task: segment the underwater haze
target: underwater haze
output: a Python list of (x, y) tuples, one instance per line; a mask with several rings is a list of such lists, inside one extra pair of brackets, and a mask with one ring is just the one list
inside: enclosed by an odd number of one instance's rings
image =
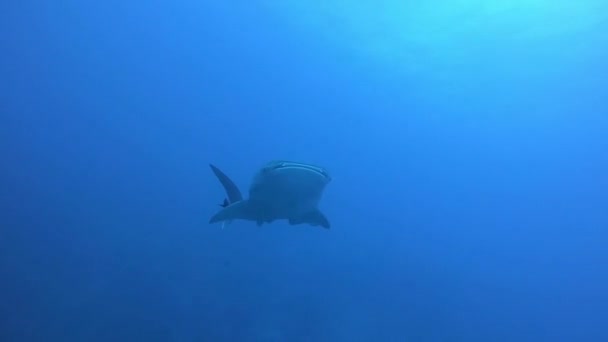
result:
[[(601, 0), (423, 0), (79, 1), (12, 0), (0, 2), (0, 342), (166, 341), (171, 342), (429, 341), (448, 342), (523, 341), (608, 342), (608, 2)], [(214, 164), (233, 179), (246, 198), (254, 174), (269, 161), (282, 159), (324, 166), (332, 175), (318, 206), (332, 223), (330, 229), (277, 221), (257, 227), (256, 222), (237, 220), (225, 226), (208, 223), (227, 195), (208, 165)]]

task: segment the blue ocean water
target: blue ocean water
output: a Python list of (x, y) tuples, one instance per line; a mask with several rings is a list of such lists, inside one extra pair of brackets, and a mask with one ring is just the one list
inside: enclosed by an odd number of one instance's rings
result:
[[(212, 341), (608, 341), (608, 77), (608, 2), (598, 0), (314, 1), (23, 1), (0, 2), (0, 341)], [(225, 227), (207, 224), (226, 195), (208, 165), (218, 165), (246, 192), (255, 171), (274, 158), (321, 164), (333, 175), (319, 206), (332, 222), (331, 230), (279, 222), (261, 226), (238, 220)]]

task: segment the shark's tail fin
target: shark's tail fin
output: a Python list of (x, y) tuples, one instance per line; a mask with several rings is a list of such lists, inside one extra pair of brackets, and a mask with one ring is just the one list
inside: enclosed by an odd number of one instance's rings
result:
[[(224, 199), (223, 203), (219, 204), (224, 209), (237, 202), (242, 201), (242, 196), (239, 189), (231, 179), (218, 168), (211, 164), (210, 165), (212, 170), (224, 188), (227, 194), (228, 198)], [(222, 229), (224, 229), (226, 225), (230, 224), (233, 221), (231, 220), (222, 220)], [(219, 211), (214, 217), (219, 215), (223, 211)]]
[(234, 182), (225, 174), (218, 168), (210, 163), (210, 167), (224, 188), (228, 197), (228, 198), (224, 200), (224, 204), (229, 203), (229, 204), (243, 200), (242, 195), (240, 191)]

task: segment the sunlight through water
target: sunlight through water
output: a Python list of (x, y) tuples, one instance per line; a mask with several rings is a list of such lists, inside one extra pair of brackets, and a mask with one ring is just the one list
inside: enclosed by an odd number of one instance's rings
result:
[(292, 1), (269, 1), (268, 6), (292, 23), (305, 30), (315, 30), (319, 36), (334, 45), (347, 49), (356, 54), (386, 64), (395, 65), (410, 72), (426, 68), (430, 65), (437, 67), (456, 65), (469, 62), (475, 63), (477, 55), (489, 48), (498, 54), (521, 48), (534, 47), (541, 43), (545, 48), (557, 39), (565, 40), (572, 40), (575, 55), (600, 43), (606, 44), (602, 28), (606, 26), (608, 15), (608, 2), (601, 0), (584, 0), (580, 1), (562, 0), (464, 0), (412, 1), (384, 0), (355, 2), (343, 0)]

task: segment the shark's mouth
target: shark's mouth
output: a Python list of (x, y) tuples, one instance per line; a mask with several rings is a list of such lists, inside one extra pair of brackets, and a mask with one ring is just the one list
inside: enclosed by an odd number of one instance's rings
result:
[(301, 163), (297, 162), (287, 161), (279, 160), (281, 161), (275, 161), (271, 163), (267, 166), (267, 171), (274, 170), (278, 170), (293, 169), (308, 170), (312, 172), (316, 173), (322, 176), (328, 180), (326, 181), (331, 181), (331, 177), (327, 171), (327, 170), (321, 167), (309, 164)]

